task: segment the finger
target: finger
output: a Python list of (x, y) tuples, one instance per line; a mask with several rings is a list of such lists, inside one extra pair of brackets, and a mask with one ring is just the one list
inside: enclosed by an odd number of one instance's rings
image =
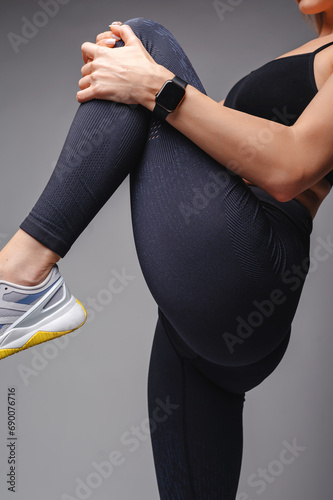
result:
[(89, 59), (92, 60), (96, 57), (97, 50), (100, 48), (94, 44), (90, 42), (84, 42), (81, 47), (83, 60), (84, 60), (85, 64), (87, 63)]
[[(96, 39), (96, 43), (100, 41), (101, 39), (106, 38), (110, 38), (111, 32), (110, 30), (109, 30), (101, 33), (97, 35)], [(110, 29), (112, 25), (122, 25), (122, 22), (118, 21), (116, 21), (109, 25)]]
[(100, 46), (114, 47), (115, 43), (121, 39), (120, 37), (114, 34), (110, 31), (108, 32), (104, 32), (97, 36), (96, 40), (96, 44)]
[(81, 90), (84, 90), (90, 87), (91, 85), (91, 81), (90, 76), (86, 76), (79, 80), (78, 84)]
[(97, 45), (103, 47), (107, 47), (111, 48), (114, 47), (117, 40), (113, 38), (110, 38), (110, 35), (109, 38), (106, 38), (97, 42)]
[(91, 74), (92, 72), (92, 65), (90, 60), (88, 63), (83, 66), (82, 65), (81, 72), (82, 76), (84, 77)]
[(109, 31), (106, 31), (97, 35), (96, 39), (96, 43), (104, 38), (109, 38), (111, 34), (111, 33), (110, 29)]
[(124, 41), (125, 45), (135, 45), (139, 44), (142, 45), (140, 40), (135, 34), (129, 25), (120, 25), (122, 26), (115, 25), (111, 25), (110, 28), (113, 34), (114, 34), (119, 37)]
[(94, 91), (92, 87), (89, 87), (89, 88), (79, 91), (78, 91), (76, 96), (77, 100), (79, 103), (83, 103), (95, 98)]

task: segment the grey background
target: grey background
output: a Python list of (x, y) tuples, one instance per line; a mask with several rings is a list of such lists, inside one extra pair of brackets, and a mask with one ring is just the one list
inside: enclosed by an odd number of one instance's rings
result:
[[(112, 450), (119, 450), (126, 461), (86, 497), (94, 500), (158, 499), (150, 441), (144, 439), (133, 454), (120, 440), (123, 433), (144, 422), (147, 417), (146, 384), (149, 356), (156, 319), (156, 306), (145, 284), (136, 257), (132, 236), (127, 179), (78, 241), (60, 266), (72, 291), (84, 302), (89, 298), (102, 297), (113, 270), (123, 269), (135, 277), (111, 303), (99, 306), (99, 310), (79, 334), (67, 336), (67, 345), (48, 343), (1, 361), (0, 393), (0, 498), (6, 500), (14, 497), (19, 500), (61, 500), (65, 493), (75, 498), (76, 477), (85, 480), (94, 470), (91, 462), (104, 460)], [(80, 44), (87, 40), (94, 41), (96, 34), (107, 29), (110, 22), (142, 16), (157, 20), (169, 28), (184, 47), (211, 97), (220, 101), (236, 81), (254, 68), (316, 37), (315, 33), (304, 23), (294, 0), (265, 1), (261, 0), (229, 2), (235, 8), (221, 20), (210, 0), (186, 0), (165, 2), (124, 0), (120, 2), (71, 0), (26, 44), (15, 53), (7, 38), (7, 32), (21, 33), (23, 15), (30, 19), (41, 9), (36, 1), (11, 0), (2, 2), (1, 31), (1, 116), (0, 245), (4, 244), (30, 209), (49, 177), (78, 105), (75, 98), (81, 65)], [(247, 394), (244, 415), (244, 452), (238, 499), (245, 500), (262, 498), (266, 500), (327, 498), (331, 496), (331, 416), (332, 289), (332, 256), (309, 275), (295, 321), (289, 349), (276, 371), (258, 387)], [(17, 389), (18, 469), (17, 494), (7, 492), (5, 474), (8, 470), (6, 442), (7, 388), (13, 386)], [(261, 496), (247, 481), (250, 475), (278, 460), (285, 441), (292, 442), (307, 448), (280, 473)], [(316, 218), (313, 234), (313, 248), (319, 236), (326, 240), (332, 233), (333, 197), (325, 201)]]

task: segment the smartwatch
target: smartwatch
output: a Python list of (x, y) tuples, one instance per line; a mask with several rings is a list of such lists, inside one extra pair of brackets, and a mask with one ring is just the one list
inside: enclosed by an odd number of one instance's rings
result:
[(187, 82), (176, 76), (171, 80), (167, 80), (162, 87), (159, 92), (156, 93), (155, 100), (155, 107), (153, 111), (153, 115), (160, 119), (165, 120), (168, 115), (176, 110), (185, 97)]

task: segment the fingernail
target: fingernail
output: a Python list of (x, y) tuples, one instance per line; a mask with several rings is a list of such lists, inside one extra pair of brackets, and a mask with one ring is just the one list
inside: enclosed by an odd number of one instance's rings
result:
[(112, 22), (112, 24), (108, 26), (116, 25), (121, 25), (122, 23), (123, 22), (115, 21), (117, 22)]
[(121, 40), (122, 39), (118, 36), (114, 34), (111, 34), (111, 38), (116, 40), (117, 41)]
[(109, 38), (111, 39), (105, 39), (104, 42), (106, 45), (115, 45), (116, 41), (115, 39)]

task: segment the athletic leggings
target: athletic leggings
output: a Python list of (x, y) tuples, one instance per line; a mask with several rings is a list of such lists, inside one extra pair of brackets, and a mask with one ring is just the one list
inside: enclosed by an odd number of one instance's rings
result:
[[(239, 177), (214, 160), (169, 124), (152, 118), (152, 113), (140, 106), (136, 107), (100, 100), (93, 100), (79, 106), (54, 172), (41, 196), (20, 228), (63, 257), (88, 224), (129, 173), (132, 221), (136, 248), (143, 275), (158, 306), (158, 318), (149, 367), (148, 394), (152, 445), (160, 497), (164, 500), (235, 500), (241, 466), (243, 438), (242, 415), (245, 392), (260, 384), (277, 366), (285, 353), (290, 337), (290, 326), (295, 313), (309, 264), (309, 238), (313, 224), (309, 213), (296, 199), (282, 204), (257, 187), (250, 187)], [(156, 61), (201, 91), (205, 92), (191, 64), (176, 40), (164, 27), (153, 21), (137, 18), (127, 22)]]

